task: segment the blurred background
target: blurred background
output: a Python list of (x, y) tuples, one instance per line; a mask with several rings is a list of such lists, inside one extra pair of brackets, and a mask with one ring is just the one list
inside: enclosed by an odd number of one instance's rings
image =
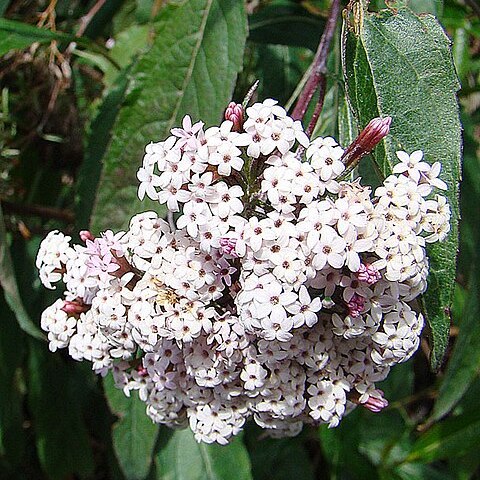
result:
[[(414, 12), (435, 14), (453, 43), (453, 56), (461, 88), (458, 92), (464, 144), (459, 257), (447, 357), (438, 372), (432, 373), (429, 363), (430, 348), (426, 338), (413, 360), (393, 368), (389, 378), (380, 385), (390, 402), (389, 408), (378, 415), (359, 408), (345, 418), (337, 429), (306, 429), (294, 439), (268, 439), (252, 424), (228, 447), (197, 445), (188, 432), (173, 433), (153, 426), (144, 413), (144, 404), (115, 391), (110, 378), (103, 381), (91, 372), (90, 365), (73, 361), (64, 350), (51, 354), (39, 330), (40, 313), (61, 294), (41, 287), (34, 263), (39, 244), (49, 230), (58, 229), (78, 240), (77, 231), (88, 227), (92, 210), (96, 218), (93, 228), (121, 228), (135, 196), (135, 178), (125, 178), (132, 185), (106, 209), (96, 204), (97, 185), (110, 173), (101, 166), (126, 161), (139, 166), (146, 142), (160, 140), (165, 124), (155, 123), (169, 107), (169, 98), (176, 95), (177, 73), (184, 67), (182, 51), (169, 72), (157, 71), (169, 65), (159, 41), (167, 14), (165, 4), (185, 12), (187, 2), (191, 18), (200, 16), (196, 9), (212, 3), (202, 0), (169, 2), (154, 0), (46, 1), (0, 0), (0, 285), (0, 479), (251, 479), (259, 480), (316, 479), (480, 479), (480, 275), (478, 267), (480, 164), (479, 159), (480, 117), (480, 7), (475, 0), (403, 0), (390, 5), (397, 8), (407, 4)], [(218, 65), (211, 85), (197, 85), (197, 97), (185, 97), (186, 103), (201, 111), (201, 101), (212, 105), (209, 122), (218, 122), (234, 88), (233, 99), (240, 101), (256, 79), (260, 80), (258, 98), (272, 97), (287, 104), (311, 62), (325, 24), (329, 6), (328, 1), (250, 0), (245, 3), (249, 32), (244, 50), (240, 31), (228, 30), (239, 37), (236, 54), (243, 67), (237, 78), (237, 68)], [(339, 135), (339, 104), (344, 92), (340, 53), (340, 21), (329, 57), (325, 103), (315, 135)], [(370, 3), (371, 12), (386, 7), (380, 0)], [(170, 91), (161, 85), (171, 79)], [(207, 24), (207, 34), (217, 31)], [(160, 105), (152, 99), (166, 97)], [(178, 17), (178, 22), (189, 21), (189, 17)]]

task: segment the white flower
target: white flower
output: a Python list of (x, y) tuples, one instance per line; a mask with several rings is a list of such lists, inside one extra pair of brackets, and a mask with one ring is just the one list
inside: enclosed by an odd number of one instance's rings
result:
[(393, 173), (399, 174), (406, 173), (413, 181), (418, 183), (420, 179), (420, 174), (423, 172), (428, 172), (430, 168), (429, 164), (421, 161), (423, 158), (423, 153), (420, 149), (410, 154), (410, 155), (403, 151), (397, 151), (396, 154), (401, 163), (397, 164), (393, 167)]
[(287, 311), (294, 315), (293, 319), (294, 325), (297, 328), (305, 324), (309, 327), (312, 327), (318, 321), (317, 312), (321, 310), (322, 304), (321, 298), (317, 297), (312, 300), (306, 287), (302, 285), (299, 291), (299, 301), (286, 307)]
[(321, 229), (321, 233), (319, 241), (313, 249), (315, 255), (313, 259), (313, 264), (316, 269), (320, 270), (328, 263), (331, 267), (340, 268), (344, 265), (346, 253), (346, 243), (336, 232), (331, 226), (325, 226)]

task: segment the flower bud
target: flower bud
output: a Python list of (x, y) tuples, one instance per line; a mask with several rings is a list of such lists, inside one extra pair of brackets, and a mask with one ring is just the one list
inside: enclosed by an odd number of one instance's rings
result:
[(369, 154), (384, 137), (389, 133), (391, 121), (391, 117), (380, 118), (376, 118), (372, 119), (359, 135), (345, 151), (342, 160), (346, 167), (351, 167), (356, 165), (365, 155)]
[(380, 393), (380, 397), (369, 396), (367, 401), (364, 403), (362, 405), (369, 410), (374, 413), (378, 413), (385, 408), (388, 407), (389, 403), (384, 397), (383, 399), (383, 391), (379, 390), (376, 390)]
[(233, 130), (238, 131), (242, 131), (243, 119), (243, 108), (241, 104), (237, 104), (234, 102), (230, 102), (225, 112), (225, 120), (233, 121)]
[(90, 231), (86, 230), (83, 230), (79, 232), (79, 235), (82, 241), (85, 242), (88, 240), (93, 241), (95, 237), (93, 235)]

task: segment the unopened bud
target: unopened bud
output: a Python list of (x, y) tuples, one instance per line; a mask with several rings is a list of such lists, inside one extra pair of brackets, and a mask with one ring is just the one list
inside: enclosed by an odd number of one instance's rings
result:
[(225, 255), (230, 255), (234, 257), (238, 257), (238, 256), (235, 250), (237, 240), (234, 238), (231, 238), (223, 237), (219, 239), (219, 244), (221, 252)]
[(233, 122), (233, 130), (238, 131), (242, 131), (243, 119), (243, 108), (241, 104), (237, 104), (234, 102), (230, 102), (225, 112), (225, 120), (229, 120)]
[(365, 298), (361, 296), (356, 293), (355, 292), (349, 302), (347, 302), (347, 305), (349, 310), (348, 315), (353, 318), (355, 318), (359, 316), (365, 309)]
[(82, 241), (85, 242), (88, 240), (93, 241), (95, 237), (93, 235), (90, 231), (86, 230), (83, 230), (79, 232), (79, 235)]
[(385, 408), (388, 407), (389, 403), (383, 396), (383, 391), (379, 390), (376, 391), (380, 393), (380, 397), (369, 396), (366, 402), (362, 404), (363, 406), (374, 413), (378, 413)]
[(371, 120), (359, 135), (345, 151), (342, 157), (342, 160), (346, 167), (351, 167), (356, 165), (365, 155), (369, 154), (384, 137), (389, 133), (391, 121), (392, 121), (391, 117), (379, 118), (379, 117)]
[(357, 278), (361, 281), (368, 283), (370, 285), (372, 285), (381, 279), (381, 275), (379, 271), (373, 265), (369, 264), (365, 264), (361, 263), (359, 269), (356, 273)]
[(63, 307), (60, 309), (62, 310), (68, 314), (73, 315), (77, 315), (83, 312), (86, 312), (89, 308), (89, 306), (85, 305), (81, 300), (79, 301), (69, 301), (65, 300), (64, 303)]

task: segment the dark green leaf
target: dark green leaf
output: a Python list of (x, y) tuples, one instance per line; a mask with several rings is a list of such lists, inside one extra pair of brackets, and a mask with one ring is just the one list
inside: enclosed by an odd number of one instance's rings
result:
[[(142, 52), (147, 50), (150, 46), (149, 37), (150, 27), (147, 25), (137, 25), (135, 24), (123, 31), (119, 32), (115, 39), (115, 44), (109, 53), (111, 58), (122, 68), (125, 68), (129, 66), (135, 56)], [(112, 85), (113, 81), (118, 77), (119, 71), (110, 63), (108, 63), (103, 80), (104, 84), (108, 86)]]
[(480, 370), (480, 277), (478, 271), (474, 271), (471, 277), (471, 285), (468, 292), (461, 325), (458, 336), (456, 340), (453, 352), (448, 364), (433, 411), (432, 420), (437, 420), (450, 412), (462, 397)]
[(2, 211), (0, 206), (0, 281), (7, 304), (14, 313), (21, 329), (36, 338), (43, 339), (44, 336), (36, 325), (32, 321), (28, 315), (23, 305), (16, 281), (15, 275), (9, 250)]
[[(332, 474), (332, 478), (343, 478), (346, 472), (353, 478), (357, 480), (374, 480), (378, 478), (378, 474), (375, 467), (368, 457), (361, 450), (361, 441), (365, 412), (357, 408), (357, 410), (349, 414), (336, 429), (329, 429), (326, 425), (319, 427), (319, 436), (323, 453), (330, 466)], [(349, 462), (344, 462), (347, 457)]]
[(2, 314), (2, 323), (0, 339), (0, 456), (12, 470), (20, 466), (25, 448), (25, 433), (22, 425), (24, 420), (23, 415), (20, 370), (23, 361), (24, 347), (24, 336), (19, 328), (14, 316), (9, 310), (3, 298), (0, 296), (0, 310)]
[(253, 477), (257, 480), (289, 480), (294, 478), (298, 478), (304, 480), (312, 480), (315, 478), (313, 465), (305, 445), (305, 435), (303, 434), (293, 438), (284, 438), (280, 439), (264, 438), (266, 432), (253, 424), (248, 426), (244, 439), (248, 449), (252, 468)]
[(292, 47), (281, 45), (260, 45), (256, 48), (257, 56), (257, 61), (256, 70), (257, 78), (260, 82), (258, 90), (258, 94), (259, 98), (275, 98), (282, 105), (286, 103), (311, 62), (312, 58), (312, 53), (304, 48)]
[(145, 145), (152, 140), (159, 141), (167, 137), (171, 128), (180, 123), (184, 114), (190, 114), (194, 121), (201, 119), (208, 125), (219, 120), (230, 98), (237, 74), (241, 68), (246, 34), (246, 21), (243, 3), (233, 0), (191, 0), (178, 7), (168, 6), (163, 10), (155, 27), (155, 39), (152, 48), (142, 56), (134, 67), (130, 78), (127, 95), (114, 127), (112, 141), (104, 157), (104, 166), (92, 219), (92, 231), (126, 228), (130, 216), (148, 208), (148, 204), (139, 202), (136, 194), (137, 188), (136, 172), (141, 164), (141, 160)]
[(351, 106), (360, 126), (364, 127), (372, 117), (390, 115), (393, 119), (390, 134), (376, 150), (375, 161), (384, 176), (388, 175), (396, 161), (395, 152), (400, 149), (410, 152), (419, 149), (424, 151), (426, 162), (442, 161), (442, 177), (449, 187), (447, 194), (452, 211), (451, 231), (446, 241), (431, 246), (428, 250), (430, 265), (429, 288), (425, 296), (426, 315), (430, 326), (432, 347), (431, 364), (435, 370), (440, 366), (448, 342), (450, 317), (449, 308), (452, 300), (455, 274), (455, 262), (458, 245), (458, 183), (460, 176), (461, 134), (456, 93), (459, 87), (452, 59), (449, 40), (435, 18), (429, 15), (418, 17), (406, 8), (398, 11), (383, 11), (378, 14), (365, 13), (362, 27), (358, 36), (344, 24), (343, 56), (347, 93)]
[(41, 28), (17, 21), (0, 18), (0, 57), (11, 50), (19, 49), (23, 49), (36, 42), (47, 43), (53, 40), (72, 40), (71, 36)]
[(85, 153), (85, 157), (78, 176), (75, 214), (77, 228), (81, 230), (88, 226), (102, 167), (102, 158), (109, 144), (112, 132), (111, 131), (118, 114), (121, 104), (124, 98), (127, 85), (126, 70), (120, 76), (116, 84), (111, 90), (105, 98), (96, 116), (91, 125), (91, 129)]
[(290, 1), (281, 0), (277, 0), (272, 2), (257, 13), (250, 16), (249, 23), (249, 29), (250, 31), (249, 40), (257, 43), (276, 44), (309, 48), (311, 51), (316, 51), (320, 37), (324, 27), (325, 22), (320, 18), (308, 13), (306, 9), (299, 5)]
[(0, 15), (3, 15), (7, 9), (9, 5), (10, 1), (11, 0), (0, 0)]
[(169, 434), (168, 441), (161, 448), (156, 458), (158, 466), (157, 471), (159, 480), (248, 480), (252, 479), (250, 463), (247, 452), (241, 438), (236, 438), (225, 446), (214, 444), (198, 443), (195, 439), (191, 430), (187, 429), (174, 431)]
[(458, 261), (458, 276), (468, 285), (470, 274), (476, 273), (476, 265), (472, 265), (473, 260), (478, 261), (478, 243), (480, 240), (480, 223), (478, 220), (478, 203), (475, 199), (480, 199), (480, 159), (477, 154), (479, 146), (477, 137), (478, 121), (476, 123), (475, 118), (468, 115), (462, 115), (462, 124), (464, 128), (464, 145), (463, 170), (463, 178), (461, 184), (460, 198), (461, 208), (460, 239), (460, 253)]
[(50, 478), (60, 480), (74, 473), (86, 476), (92, 473), (94, 465), (92, 453), (86, 428), (82, 418), (81, 409), (77, 398), (73, 391), (74, 379), (73, 373), (62, 361), (60, 356), (51, 354), (44, 346), (37, 341), (30, 339), (29, 344), (29, 372), (28, 393), (29, 407), (32, 414), (35, 432), (38, 455), (43, 468)]
[(480, 443), (480, 411), (477, 407), (476, 409), (465, 413), (461, 415), (449, 418), (436, 424), (419, 438), (415, 443), (410, 454), (404, 462), (422, 462), (427, 463), (441, 459), (447, 459), (456, 456), (464, 455), (472, 449), (477, 448)]
[(113, 377), (110, 375), (104, 379), (105, 392), (111, 411), (120, 418), (114, 425), (112, 432), (113, 446), (121, 469), (127, 480), (137, 480), (144, 479), (148, 474), (152, 460), (152, 455), (158, 432), (158, 427), (146, 414), (146, 404), (139, 399), (136, 392), (132, 393), (130, 398), (126, 397), (122, 390), (117, 389), (114, 385)]

